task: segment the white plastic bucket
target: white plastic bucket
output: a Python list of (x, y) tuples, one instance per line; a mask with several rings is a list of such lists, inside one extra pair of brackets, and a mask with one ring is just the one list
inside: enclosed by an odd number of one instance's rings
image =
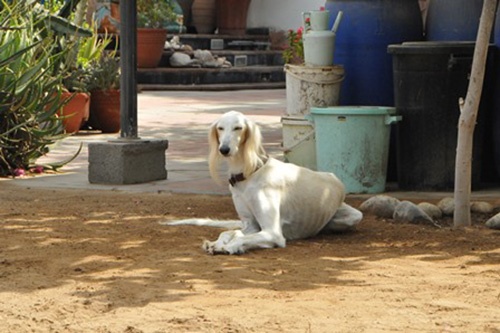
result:
[(291, 163), (314, 170), (316, 170), (316, 148), (315, 133), (313, 125), (311, 122), (303, 118), (297, 117), (281, 117), (283, 140), (284, 157), (285, 161)]
[(327, 30), (325, 31), (309, 31), (303, 35), (304, 59), (306, 66), (332, 66), (334, 62), (335, 40), (335, 34), (331, 31)]
[(287, 116), (303, 116), (310, 113), (310, 107), (318, 107), (337, 106), (339, 102), (340, 89), (344, 76), (344, 68), (340, 65), (324, 67), (313, 67), (285, 64), (286, 80), (286, 96), (287, 100), (286, 113)]

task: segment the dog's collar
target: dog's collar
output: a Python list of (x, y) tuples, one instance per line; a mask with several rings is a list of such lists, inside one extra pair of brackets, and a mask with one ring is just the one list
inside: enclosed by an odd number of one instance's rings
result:
[(236, 183), (243, 181), (246, 179), (243, 174), (244, 173), (241, 173), (237, 174), (232, 174), (229, 180), (230, 185), (234, 187)]
[[(240, 174), (231, 174), (229, 181), (230, 185), (234, 187), (237, 183), (246, 180), (243, 173), (238, 173)], [(263, 165), (267, 163), (268, 159), (268, 156), (266, 156), (264, 160), (263, 158)], [(260, 166), (254, 171), (255, 172), (260, 169)]]

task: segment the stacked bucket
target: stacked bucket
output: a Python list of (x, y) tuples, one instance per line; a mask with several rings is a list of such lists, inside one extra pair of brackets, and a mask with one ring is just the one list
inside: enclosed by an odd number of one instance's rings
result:
[(316, 144), (314, 128), (311, 122), (305, 118), (310, 112), (310, 107), (324, 107), (338, 105), (341, 84), (344, 78), (344, 67), (334, 65), (335, 31), (329, 29), (330, 12), (325, 10), (314, 10), (302, 13), (304, 26), (303, 42), (304, 50), (304, 65), (295, 65), (289, 64), (285, 65), (286, 79), (286, 89), (287, 103), (286, 116), (282, 118), (285, 160), (315, 170), (317, 169), (316, 156)]
[(385, 190), (390, 130), (390, 125), (400, 120), (395, 114), (395, 108), (383, 106), (347, 105), (339, 106), (342, 94), (341, 85), (345, 77), (356, 76), (356, 71), (346, 71), (344, 65), (335, 65), (337, 29), (343, 16), (343, 10), (303, 12), (305, 31), (303, 38), (305, 66), (286, 65), (287, 105), (287, 116), (282, 118), (285, 159), (290, 162), (321, 171), (332, 172), (342, 180), (348, 193), (379, 193)]

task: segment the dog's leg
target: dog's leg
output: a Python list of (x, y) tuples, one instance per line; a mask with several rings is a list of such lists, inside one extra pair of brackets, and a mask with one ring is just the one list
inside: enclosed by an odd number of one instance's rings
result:
[(236, 237), (243, 233), (239, 230), (230, 230), (221, 233), (216, 241), (212, 241), (204, 240), (202, 247), (208, 254), (220, 254), (218, 253), (227, 254), (231, 254), (225, 250), (225, 246)]
[[(248, 227), (241, 230), (236, 230), (231, 233), (229, 238), (225, 233), (215, 242), (205, 243), (204, 248), (208, 253), (240, 254), (252, 249), (280, 247), (285, 247), (286, 241), (282, 233), (279, 210), (280, 206), (280, 196), (274, 191), (261, 191), (252, 198), (248, 198), (252, 211), (239, 204), (236, 205), (240, 214), (250, 217), (250, 213), (253, 217), (248, 219), (247, 223), (242, 223)], [(235, 199), (235, 203), (240, 202)]]
[(342, 231), (350, 229), (354, 227), (362, 220), (363, 216), (362, 212), (356, 209), (345, 203), (342, 204), (337, 211), (334, 216), (330, 221), (323, 229), (325, 231)]
[(203, 242), (203, 249), (210, 254), (241, 254), (251, 249), (262, 248), (285, 247), (286, 243), (285, 239), (267, 231), (261, 231), (257, 233), (245, 235), (239, 230), (232, 230), (221, 233), (217, 241), (213, 242), (207, 241)]

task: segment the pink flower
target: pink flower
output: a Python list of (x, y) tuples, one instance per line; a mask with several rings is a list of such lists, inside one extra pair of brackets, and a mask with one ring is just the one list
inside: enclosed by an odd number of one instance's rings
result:
[(309, 23), (308, 24), (310, 23), (310, 19), (308, 16), (305, 21), (305, 23)]
[(24, 177), (26, 174), (25, 170), (22, 168), (16, 168), (13, 172), (14, 177)]
[(324, 5), (323, 7), (322, 5), (320, 8), (320, 11), (324, 11), (325, 9)]
[(36, 166), (30, 170), (32, 172), (38, 174), (40, 174), (44, 172), (44, 167), (39, 165), (37, 166)]

